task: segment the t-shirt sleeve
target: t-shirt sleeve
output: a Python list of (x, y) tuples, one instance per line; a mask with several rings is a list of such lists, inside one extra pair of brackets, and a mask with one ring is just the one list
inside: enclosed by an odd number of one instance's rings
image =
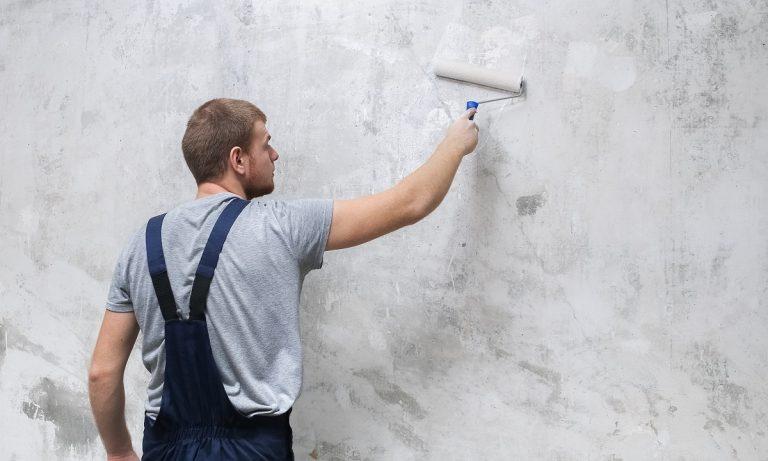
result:
[(107, 297), (106, 308), (111, 311), (124, 313), (125, 312), (132, 312), (134, 309), (131, 297), (130, 290), (128, 264), (128, 247), (125, 247), (121, 253), (116, 264), (113, 274)]
[(333, 205), (333, 199), (299, 199), (286, 201), (276, 205), (280, 208), (278, 215), (282, 215), (283, 229), (287, 236), (293, 255), (299, 262), (301, 268), (306, 271), (322, 268), (323, 257), (331, 225)]

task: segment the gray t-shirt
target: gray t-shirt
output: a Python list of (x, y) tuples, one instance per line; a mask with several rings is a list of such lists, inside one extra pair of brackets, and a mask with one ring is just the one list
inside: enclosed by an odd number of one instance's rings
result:
[[(302, 353), (299, 332), (299, 302), (304, 277), (311, 270), (321, 268), (332, 217), (333, 199), (267, 200), (254, 199), (250, 202), (235, 221), (224, 244), (209, 291), (206, 316), (212, 351), (226, 391), (235, 408), (245, 415), (285, 413), (300, 394), (302, 379)], [(117, 261), (108, 296), (107, 309), (118, 312), (134, 312), (143, 335), (142, 354), (144, 365), (151, 374), (145, 406), (147, 414), (154, 419), (160, 408), (165, 367), (164, 322), (147, 266), (144, 225), (133, 235)], [(171, 286), (183, 318), (188, 318), (191, 289), (198, 263), (208, 237), (218, 217), (235, 194), (224, 192), (184, 203), (169, 211), (163, 221), (162, 242)]]

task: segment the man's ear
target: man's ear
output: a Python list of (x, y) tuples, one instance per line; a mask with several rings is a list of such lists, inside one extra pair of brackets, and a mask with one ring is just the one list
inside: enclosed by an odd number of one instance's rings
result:
[(245, 153), (239, 146), (235, 146), (230, 150), (229, 157), (229, 163), (236, 172), (242, 174), (245, 170), (245, 166), (243, 160)]

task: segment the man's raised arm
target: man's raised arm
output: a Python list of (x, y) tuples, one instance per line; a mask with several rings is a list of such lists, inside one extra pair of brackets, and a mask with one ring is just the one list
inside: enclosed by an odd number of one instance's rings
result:
[(351, 247), (367, 242), (405, 226), (416, 223), (434, 210), (441, 202), (448, 191), (463, 157), (473, 151), (478, 142), (478, 129), (475, 123), (468, 118), (475, 114), (475, 109), (469, 109), (449, 127), (444, 138), (427, 161), (412, 173), (390, 189), (380, 193), (355, 199), (334, 201), (331, 227), (325, 250), (333, 250)]

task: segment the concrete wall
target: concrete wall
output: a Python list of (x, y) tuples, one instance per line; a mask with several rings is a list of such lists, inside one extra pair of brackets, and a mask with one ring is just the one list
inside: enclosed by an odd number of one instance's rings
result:
[[(304, 389), (294, 413), (296, 459), (415, 459), (674, 460), (768, 459), (768, 312), (768, 151), (768, 5), (767, 1), (511, 1), (245, 2), (209, 3), (4, 1), (0, 5), (0, 153), (0, 443), (3, 459), (104, 459), (86, 395), (86, 368), (99, 325), (113, 264), (129, 235), (150, 217), (194, 196), (194, 182), (183, 162), (179, 144), (187, 117), (206, 99), (222, 96), (250, 99), (265, 110), (279, 152), (276, 197), (353, 197), (386, 189), (422, 163), (465, 101), (499, 93), (433, 77), (429, 67), (434, 56), (450, 56), (494, 67), (526, 55), (527, 100), (480, 107), (480, 147), (463, 163), (445, 203), (422, 222), (361, 247), (326, 254), (325, 268), (307, 278), (301, 307), (306, 356)], [(146, 376), (136, 348), (126, 378), (130, 427), (138, 450)]]

